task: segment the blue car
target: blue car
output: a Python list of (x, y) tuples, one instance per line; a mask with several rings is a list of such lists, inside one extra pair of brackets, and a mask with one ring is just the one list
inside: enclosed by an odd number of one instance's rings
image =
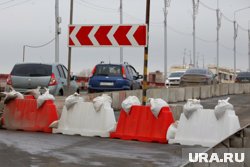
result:
[(113, 91), (126, 90), (130, 90), (141, 89), (141, 79), (144, 77), (138, 73), (133, 66), (132, 66), (128, 64), (106, 64), (102, 63), (95, 66), (90, 77), (88, 87), (88, 92), (91, 93), (96, 92)]

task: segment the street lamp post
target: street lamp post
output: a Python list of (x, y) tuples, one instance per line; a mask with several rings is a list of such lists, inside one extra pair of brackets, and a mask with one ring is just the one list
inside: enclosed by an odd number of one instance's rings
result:
[(218, 77), (219, 81), (220, 80), (219, 73), (219, 56), (220, 52), (219, 48), (220, 50), (219, 43), (220, 38), (219, 40), (220, 35), (219, 32), (220, 34), (221, 23), (222, 13), (220, 12), (219, 5), (219, 0), (217, 0), (217, 7), (216, 11), (217, 21), (217, 29), (216, 27), (217, 32), (217, 36), (216, 40), (217, 46), (216, 52), (217, 54), (216, 69), (216, 73)]
[(234, 12), (234, 23), (233, 21), (234, 25), (234, 80), (236, 76), (236, 42), (238, 31), (238, 25), (236, 21), (236, 13), (241, 11), (244, 10), (249, 9), (250, 7), (249, 5), (248, 7), (246, 7), (239, 9), (235, 11)]
[(164, 10), (163, 8), (164, 16), (164, 72), (165, 80), (167, 79), (168, 67), (168, 61), (167, 48), (167, 44), (168, 46), (167, 41), (167, 16), (168, 12), (167, 8), (171, 6), (170, 5), (171, 0), (164, 0)]
[(198, 14), (199, 0), (192, 0), (193, 4), (193, 64), (194, 68), (196, 64), (196, 15)]

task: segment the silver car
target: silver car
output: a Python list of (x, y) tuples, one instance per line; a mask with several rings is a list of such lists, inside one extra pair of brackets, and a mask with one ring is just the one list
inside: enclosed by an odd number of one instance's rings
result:
[[(9, 86), (12, 86), (15, 90), (20, 92), (23, 93), (30, 89), (34, 89), (38, 87), (45, 88), (43, 87), (49, 88), (51, 94), (55, 95), (59, 95), (63, 96), (66, 92), (67, 88), (67, 76), (68, 72), (65, 66), (61, 64), (52, 64), (30, 63), (22, 63), (20, 64), (16, 64), (13, 68), (7, 80), (7, 91), (9, 90)], [(71, 77), (70, 92), (78, 92), (79, 94), (79, 89), (75, 81), (75, 77)]]
[(178, 71), (176, 72), (172, 72), (169, 76), (165, 82), (165, 86), (167, 87), (170, 86), (179, 86), (180, 82), (180, 80), (181, 76), (186, 72), (182, 71)]

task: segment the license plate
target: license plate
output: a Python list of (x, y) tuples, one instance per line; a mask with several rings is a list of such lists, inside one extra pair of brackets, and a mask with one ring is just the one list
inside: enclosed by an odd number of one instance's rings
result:
[(100, 82), (100, 85), (103, 86), (113, 86), (115, 84), (112, 82)]

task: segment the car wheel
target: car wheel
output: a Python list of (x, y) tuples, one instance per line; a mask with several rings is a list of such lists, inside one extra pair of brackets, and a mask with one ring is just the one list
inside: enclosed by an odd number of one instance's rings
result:
[(63, 90), (61, 89), (59, 92), (59, 96), (63, 96), (64, 94)]
[(88, 89), (88, 93), (93, 93), (95, 92), (91, 89)]

